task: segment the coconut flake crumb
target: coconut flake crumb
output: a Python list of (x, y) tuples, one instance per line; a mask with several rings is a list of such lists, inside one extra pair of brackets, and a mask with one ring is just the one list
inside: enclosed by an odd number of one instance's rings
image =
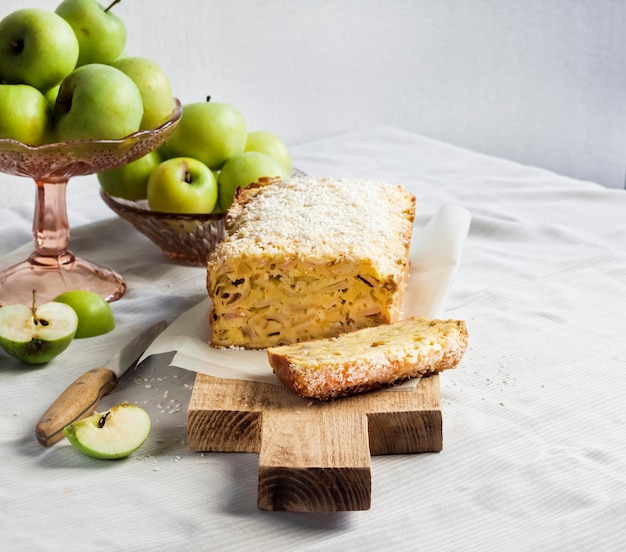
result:
[[(216, 250), (215, 255), (219, 256), (225, 250), (232, 256), (251, 255), (258, 250), (265, 256), (276, 252), (282, 255), (296, 255), (305, 247), (310, 258), (326, 259), (335, 256), (339, 250), (346, 259), (370, 258), (370, 252), (397, 248), (399, 252), (404, 250), (402, 240), (407, 231), (405, 218), (388, 216), (393, 206), (401, 203), (409, 195), (400, 187), (374, 181), (301, 177), (296, 177), (264, 187), (249, 203), (255, 207), (248, 209), (244, 208), (223, 240), (225, 244)], [(399, 271), (394, 259), (384, 257), (376, 260), (381, 264), (379, 274), (390, 274)], [(268, 235), (258, 236), (259, 221), (263, 221), (262, 227), (268, 229)]]

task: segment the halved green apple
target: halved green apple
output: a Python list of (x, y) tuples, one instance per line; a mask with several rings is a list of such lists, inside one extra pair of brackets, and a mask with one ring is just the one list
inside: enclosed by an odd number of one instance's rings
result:
[(97, 413), (64, 427), (64, 433), (72, 445), (81, 452), (91, 457), (103, 459), (117, 459), (126, 457), (136, 450), (144, 443), (148, 436), (151, 428), (151, 420), (146, 411), (135, 405), (128, 403), (122, 403), (105, 412)]
[(65, 350), (71, 343), (76, 333), (78, 325), (78, 318), (75, 311), (67, 305), (54, 302), (47, 302), (37, 307), (33, 296), (33, 305), (29, 307), (23, 304), (11, 304), (0, 307), (0, 346), (11, 356), (26, 364), (43, 364), (48, 362)]

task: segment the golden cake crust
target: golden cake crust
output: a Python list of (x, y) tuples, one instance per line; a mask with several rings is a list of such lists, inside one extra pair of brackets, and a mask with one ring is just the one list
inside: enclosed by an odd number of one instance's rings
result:
[(375, 328), (367, 328), (333, 338), (267, 348), (268, 360), (279, 380), (289, 389), (302, 397), (323, 400), (328, 400), (351, 395), (399, 383), (407, 379), (428, 375), (456, 367), (461, 360), (467, 348), (468, 334), (465, 322), (461, 320), (445, 320), (415, 317)]

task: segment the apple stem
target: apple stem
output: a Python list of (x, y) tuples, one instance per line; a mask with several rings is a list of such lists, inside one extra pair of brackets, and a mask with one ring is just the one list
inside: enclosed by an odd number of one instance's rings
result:
[(105, 14), (106, 13), (117, 4), (121, 2), (121, 0), (113, 0), (113, 1), (108, 7), (104, 9)]
[(211, 97), (209, 94), (206, 98), (206, 102), (210, 102), (211, 101)]

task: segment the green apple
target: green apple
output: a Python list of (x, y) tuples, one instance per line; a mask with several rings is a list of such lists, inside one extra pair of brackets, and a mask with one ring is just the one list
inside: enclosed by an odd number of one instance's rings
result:
[(66, 305), (70, 307), (75, 311), (78, 320), (75, 338), (83, 338), (101, 335), (112, 331), (115, 327), (115, 321), (113, 312), (109, 303), (101, 296), (95, 292), (84, 290), (71, 290), (62, 293), (53, 300), (53, 302)]
[(53, 12), (36, 8), (23, 8), (9, 14), (0, 21), (0, 80), (10, 84), (28, 84), (44, 92), (57, 85), (75, 68), (79, 53), (79, 45), (73, 30), (65, 20)]
[(121, 55), (125, 48), (127, 35), (125, 24), (111, 9), (118, 2), (114, 1), (106, 9), (95, 0), (63, 0), (58, 6), (54, 12), (68, 22), (74, 32), (79, 44), (78, 67), (93, 63), (101, 63), (108, 64), (113, 62)]
[(167, 142), (163, 142), (157, 149), (158, 152), (162, 160), (162, 161), (175, 157), (169, 149), (167, 145)]
[(58, 94), (60, 88), (60, 84), (56, 86), (52, 88), (51, 88), (44, 93), (44, 95), (51, 109), (52, 110), (53, 110), (55, 105)]
[(52, 120), (51, 109), (44, 95), (37, 89), (29, 85), (11, 84), (0, 84), (0, 138), (9, 138), (34, 146), (41, 145), (47, 141), (50, 133)]
[(243, 152), (230, 158), (221, 169), (218, 180), (219, 206), (221, 211), (227, 211), (231, 205), (238, 188), (244, 188), (263, 179), (287, 178), (290, 174), (279, 161), (267, 154), (259, 152)]
[(140, 130), (156, 129), (170, 118), (173, 108), (173, 96), (170, 82), (166, 74), (160, 66), (152, 60), (140, 57), (125, 57), (112, 63), (112, 65), (131, 78), (139, 90), (142, 97), (144, 111), (141, 123)]
[(150, 433), (151, 421), (147, 412), (138, 406), (127, 403), (122, 403), (105, 412), (96, 413), (79, 421), (70, 424), (64, 428), (64, 434), (76, 449), (89, 456), (101, 459), (117, 459), (127, 457), (144, 443)]
[(143, 105), (141, 95), (135, 83), (125, 74), (112, 66), (94, 63), (77, 68), (62, 81), (53, 113), (54, 129), (58, 141), (67, 141), (85, 139), (120, 139), (139, 130), (143, 114)]
[(163, 161), (158, 150), (154, 150), (142, 157), (130, 163), (98, 173), (97, 178), (103, 190), (111, 196), (121, 198), (132, 201), (142, 200), (147, 198), (147, 182), (152, 171)]
[(232, 105), (225, 103), (213, 102), (209, 99), (205, 102), (193, 103), (184, 105), (181, 120), (167, 141), (167, 146), (174, 156), (191, 157), (199, 160), (213, 170), (219, 170), (230, 157), (244, 150), (247, 138), (247, 131), (246, 122), (240, 111)]
[(162, 162), (150, 175), (147, 187), (147, 199), (151, 210), (155, 211), (186, 214), (204, 214), (211, 213), (216, 206), (218, 193), (216, 180), (211, 170), (202, 162), (194, 158), (176, 157)]
[(248, 133), (245, 151), (254, 151), (264, 153), (273, 157), (283, 164), (288, 174), (290, 174), (292, 168), (290, 151), (283, 140), (275, 134), (267, 131), (252, 131)]
[(21, 304), (10, 304), (0, 307), (0, 345), (7, 354), (26, 364), (45, 364), (61, 353), (70, 345), (76, 333), (78, 324), (78, 318), (74, 310), (68, 306), (60, 303), (49, 302), (36, 306), (34, 295), (31, 307)]

